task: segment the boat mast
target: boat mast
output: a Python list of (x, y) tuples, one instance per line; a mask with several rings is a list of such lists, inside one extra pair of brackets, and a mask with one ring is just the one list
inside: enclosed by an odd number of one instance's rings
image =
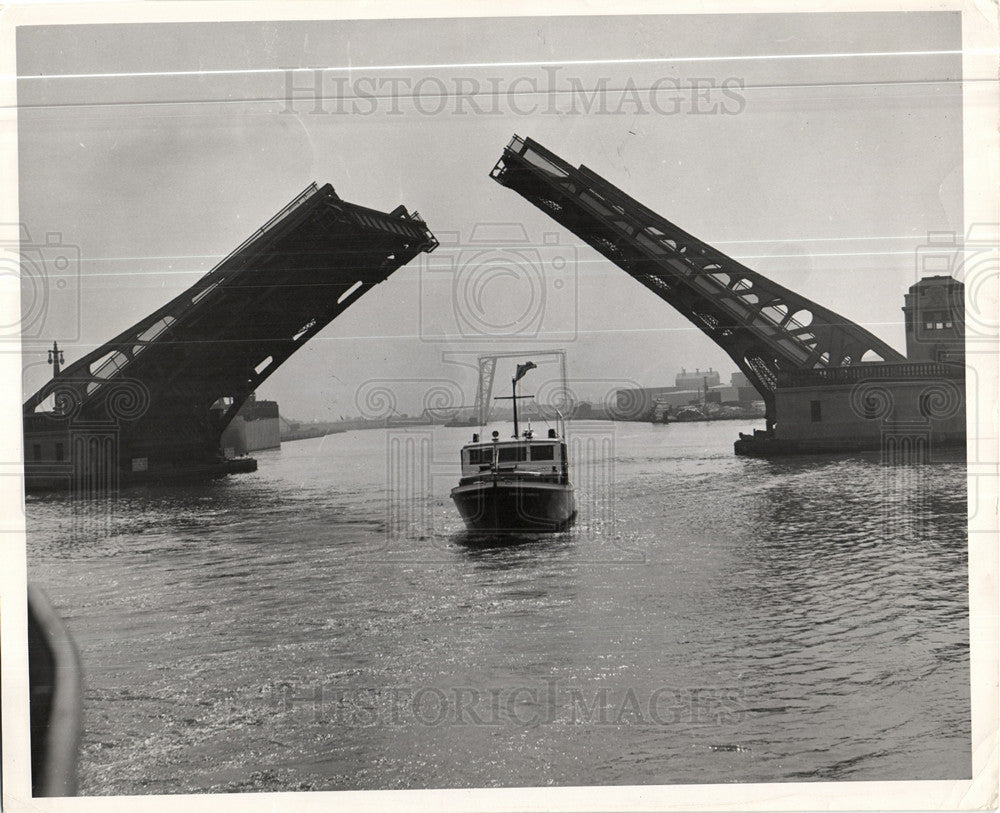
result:
[(517, 377), (512, 378), (512, 395), (513, 413), (514, 435), (515, 439), (519, 437), (518, 412), (517, 409), (517, 396), (516, 391)]
[[(516, 392), (516, 387), (517, 383), (528, 371), (537, 367), (533, 362), (529, 361), (523, 364), (517, 365), (515, 375), (512, 379), (512, 395), (510, 398), (513, 404), (513, 412), (514, 434), (513, 436), (516, 440), (519, 436), (519, 430), (517, 406), (517, 402), (519, 398), (531, 398), (534, 396), (518, 396)], [(494, 400), (507, 400), (507, 398), (498, 396)]]

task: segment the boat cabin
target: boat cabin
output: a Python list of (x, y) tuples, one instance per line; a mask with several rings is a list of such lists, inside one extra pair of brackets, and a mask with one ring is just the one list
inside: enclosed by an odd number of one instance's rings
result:
[(495, 438), (492, 442), (478, 442), (478, 436), (474, 436), (474, 443), (464, 446), (461, 452), (462, 482), (466, 483), (494, 475), (525, 477), (549, 482), (568, 483), (568, 456), (565, 442), (555, 437), (553, 431), (548, 438), (536, 439), (529, 435), (521, 439), (501, 441)]

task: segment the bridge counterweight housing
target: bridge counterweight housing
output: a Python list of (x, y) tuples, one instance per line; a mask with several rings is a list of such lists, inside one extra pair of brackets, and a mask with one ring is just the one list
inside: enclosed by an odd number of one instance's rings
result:
[[(67, 367), (24, 403), (26, 487), (70, 488), (82, 478), (108, 483), (215, 475), (252, 466), (223, 460), (218, 446), (222, 432), (254, 390), (301, 346), (369, 290), (422, 252), (432, 251), (438, 243), (418, 214), (399, 207), (387, 214), (341, 200), (331, 185), (312, 184), (190, 288), (93, 352)], [(107, 442), (91, 443), (95, 433)]]

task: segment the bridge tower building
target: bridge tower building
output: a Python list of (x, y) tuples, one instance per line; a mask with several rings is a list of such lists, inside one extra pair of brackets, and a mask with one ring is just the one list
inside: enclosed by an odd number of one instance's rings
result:
[(903, 308), (906, 336), (907, 359), (911, 361), (927, 361), (964, 363), (964, 284), (948, 276), (930, 276), (922, 279), (909, 288)]

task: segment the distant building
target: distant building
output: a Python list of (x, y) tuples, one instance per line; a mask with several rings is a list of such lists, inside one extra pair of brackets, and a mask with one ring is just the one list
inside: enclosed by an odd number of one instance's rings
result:
[(724, 403), (738, 402), (744, 404), (760, 401), (762, 397), (756, 388), (752, 386), (743, 372), (738, 371), (731, 374), (730, 385), (721, 388), (720, 401)]
[(670, 387), (624, 388), (616, 391), (616, 401), (615, 418), (619, 420), (659, 420), (666, 409), (675, 410), (692, 404), (713, 403), (749, 403), (761, 400), (761, 396), (742, 372), (732, 373), (730, 385), (721, 385), (721, 374), (710, 367), (706, 372), (698, 369), (692, 372), (685, 369), (675, 377), (676, 386)]
[(710, 368), (706, 371), (702, 371), (697, 368), (693, 373), (682, 368), (682, 372), (676, 375), (675, 380), (676, 388), (685, 390), (694, 389), (699, 389), (704, 391), (705, 387), (712, 387), (720, 384), (721, 380), (719, 372)]
[(616, 397), (615, 420), (649, 420), (652, 415), (656, 403), (661, 399), (678, 391), (677, 387), (654, 387), (650, 388), (625, 388), (616, 390)]
[[(749, 403), (761, 400), (761, 395), (750, 383), (745, 374), (739, 371), (732, 373), (728, 385), (721, 383), (720, 373), (709, 368), (708, 372), (697, 370), (693, 373), (684, 370), (677, 377), (677, 381), (687, 382), (687, 386), (682, 389), (675, 388), (675, 392), (694, 392), (695, 399), (699, 402), (726, 404)], [(681, 405), (678, 400), (674, 405)]]
[(246, 454), (250, 452), (280, 447), (280, 432), (279, 409), (277, 402), (266, 400), (257, 400), (255, 395), (251, 395), (224, 431), (221, 438), (220, 446), (226, 457)]
[(683, 390), (673, 389), (672, 391), (661, 394), (654, 399), (654, 404), (660, 406), (680, 407), (689, 405), (693, 403), (701, 403), (703, 396), (703, 392), (696, 390)]
[(739, 400), (739, 393), (738, 389), (727, 385), (719, 385), (711, 387), (705, 395), (705, 401), (708, 403), (720, 403), (734, 402)]

